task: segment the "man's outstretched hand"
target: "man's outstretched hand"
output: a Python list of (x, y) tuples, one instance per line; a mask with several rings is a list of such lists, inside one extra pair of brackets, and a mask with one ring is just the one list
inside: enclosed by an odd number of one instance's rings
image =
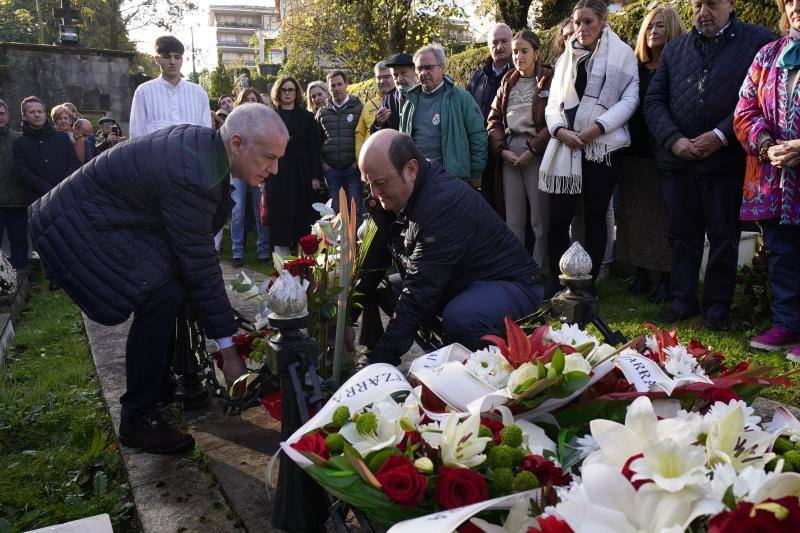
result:
[(221, 354), (223, 359), (223, 367), (222, 369), (226, 387), (229, 391), (230, 388), (238, 378), (247, 373), (247, 369), (243, 361), (239, 355), (236, 346), (234, 345), (221, 350)]

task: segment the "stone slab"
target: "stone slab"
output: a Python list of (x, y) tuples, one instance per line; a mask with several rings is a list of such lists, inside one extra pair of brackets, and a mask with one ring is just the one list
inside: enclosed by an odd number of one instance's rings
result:
[(30, 530), (28, 533), (113, 533), (112, 525), (109, 514), (102, 514), (94, 516), (34, 530)]

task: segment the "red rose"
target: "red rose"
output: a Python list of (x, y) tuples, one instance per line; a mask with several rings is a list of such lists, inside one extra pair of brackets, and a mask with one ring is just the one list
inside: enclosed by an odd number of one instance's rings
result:
[(718, 401), (726, 404), (733, 400), (743, 400), (740, 396), (728, 388), (722, 388), (710, 387), (701, 391), (700, 398), (709, 403), (709, 407)]
[(314, 432), (303, 436), (300, 440), (295, 443), (291, 444), (291, 447), (299, 451), (304, 451), (313, 453), (327, 460), (330, 456), (324, 437), (318, 432)]
[(554, 516), (552, 515), (545, 518), (539, 517), (536, 520), (539, 530), (533, 527), (529, 527), (527, 533), (573, 533), (573, 531), (566, 521), (561, 520)]
[(561, 468), (552, 461), (546, 459), (540, 455), (529, 455), (523, 459), (522, 468), (534, 474), (542, 487), (551, 486), (567, 486), (572, 480), (571, 474), (565, 474)]
[(489, 496), (488, 485), (484, 477), (477, 472), (464, 468), (454, 468), (440, 467), (435, 489), (437, 501), (446, 509), (451, 509), (468, 505), (486, 500)]
[(315, 261), (312, 259), (304, 258), (300, 258), (290, 261), (286, 261), (284, 264), (284, 268), (293, 276), (311, 280), (310, 270), (315, 266)]
[(636, 460), (643, 457), (643, 452), (638, 454), (630, 457), (625, 463), (621, 471), (621, 473), (625, 478), (629, 480), (637, 491), (642, 485), (652, 482), (653, 481), (649, 479), (645, 479), (634, 481), (632, 481), (632, 477), (636, 472), (630, 468), (631, 463)]
[(788, 496), (775, 500), (768, 499), (758, 504), (743, 501), (738, 504), (734, 511), (725, 511), (711, 518), (708, 524), (707, 533), (747, 533), (755, 531), (768, 532), (795, 532), (800, 531), (800, 500), (794, 496)]
[(252, 340), (249, 333), (243, 333), (232, 336), (232, 340), (237, 349), (237, 354), (247, 356), (252, 350)]
[(419, 472), (407, 458), (403, 456), (391, 455), (382, 465), (375, 474), (388, 498), (394, 502), (404, 507), (415, 508), (421, 503), (425, 495), (427, 487), (427, 478)]
[(302, 251), (306, 255), (312, 255), (316, 254), (319, 248), (320, 240), (316, 235), (310, 234), (299, 239), (298, 244)]

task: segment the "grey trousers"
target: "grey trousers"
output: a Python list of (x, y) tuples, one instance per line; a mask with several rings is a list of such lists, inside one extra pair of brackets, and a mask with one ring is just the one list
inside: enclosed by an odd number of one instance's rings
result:
[[(547, 237), (549, 218), (548, 199), (547, 194), (539, 190), (538, 185), (541, 158), (535, 156), (527, 167), (518, 168), (503, 160), (503, 185), (506, 216), (506, 222), (510, 230), (524, 243), (527, 223), (528, 205), (530, 206), (530, 222), (535, 238), (533, 257), (537, 264), (546, 272), (548, 264), (547, 257)], [(528, 150), (524, 137), (511, 137), (509, 144), (509, 150), (517, 154), (521, 154)]]

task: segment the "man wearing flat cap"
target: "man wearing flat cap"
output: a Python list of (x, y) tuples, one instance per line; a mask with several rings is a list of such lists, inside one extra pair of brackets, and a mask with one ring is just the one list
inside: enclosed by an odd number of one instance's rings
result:
[(207, 93), (197, 84), (182, 79), (181, 74), (184, 50), (183, 44), (175, 37), (167, 35), (156, 38), (154, 60), (161, 70), (161, 76), (140, 85), (135, 91), (131, 107), (130, 122), (130, 139), (136, 138), (172, 125), (187, 124), (211, 127), (211, 112)]
[(379, 109), (376, 113), (374, 122), (371, 128), (372, 133), (381, 129), (390, 129), (399, 130), (400, 114), (408, 90), (418, 84), (412, 56), (404, 53), (399, 53), (387, 58), (384, 63), (388, 68), (394, 81), (394, 88), (383, 96)]
[(95, 148), (98, 154), (127, 139), (122, 134), (121, 128), (114, 118), (109, 116), (105, 116), (99, 120), (100, 130), (95, 134), (96, 142)]

